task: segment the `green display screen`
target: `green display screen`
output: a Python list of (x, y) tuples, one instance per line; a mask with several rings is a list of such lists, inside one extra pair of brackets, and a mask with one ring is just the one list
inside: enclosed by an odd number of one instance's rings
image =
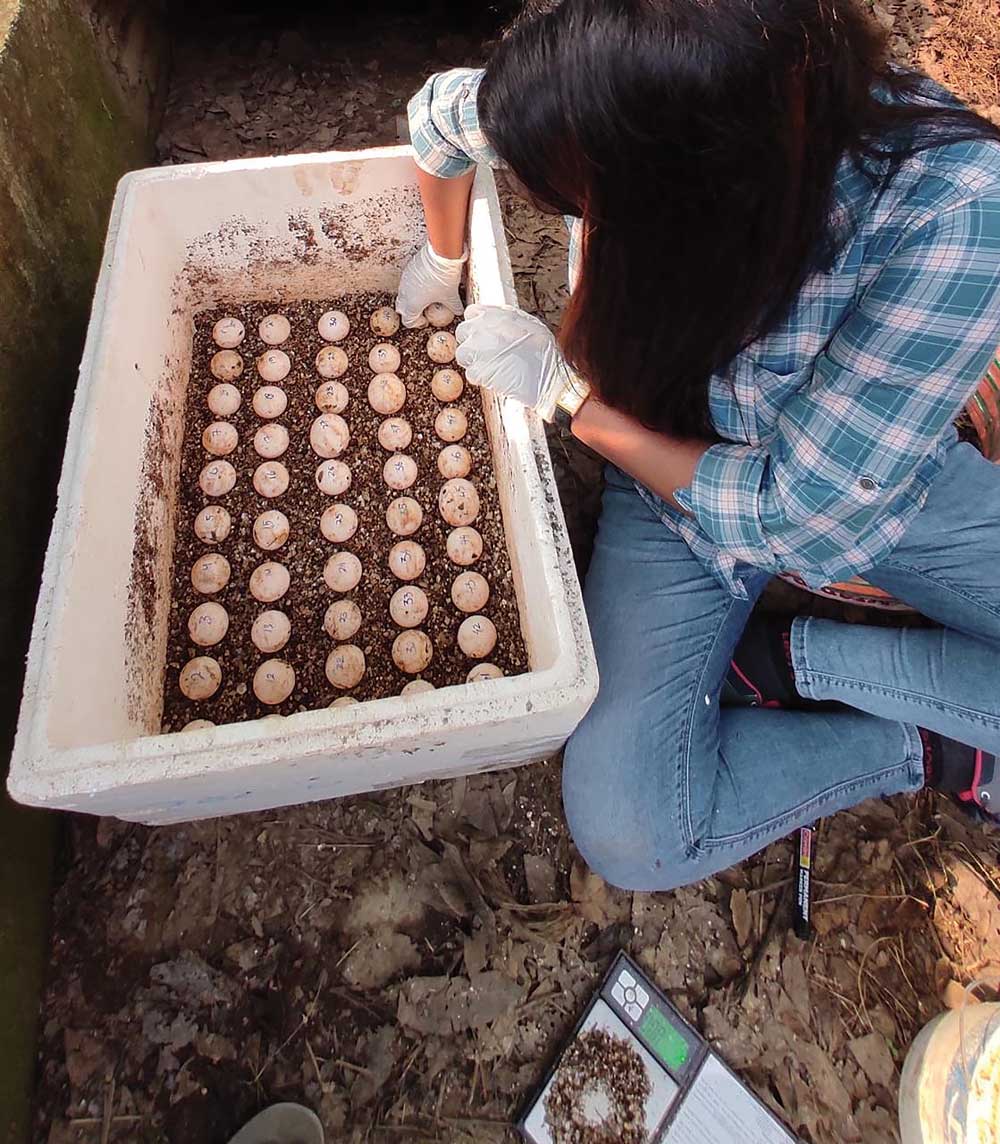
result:
[(687, 1063), (690, 1053), (690, 1047), (687, 1041), (677, 1030), (659, 1009), (651, 1006), (646, 1012), (638, 1027), (640, 1033), (668, 1067), (672, 1069), (680, 1069)]

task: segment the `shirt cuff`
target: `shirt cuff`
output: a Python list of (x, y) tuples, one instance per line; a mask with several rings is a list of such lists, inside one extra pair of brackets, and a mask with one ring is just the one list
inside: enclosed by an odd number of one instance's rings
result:
[(435, 77), (431, 77), (420, 90), (410, 99), (407, 109), (410, 135), (416, 163), (424, 172), (440, 178), (456, 178), (473, 169), (475, 164), (464, 151), (448, 140), (435, 124), (433, 115)]
[(717, 546), (736, 558), (763, 569), (776, 570), (777, 562), (768, 542), (759, 515), (760, 496), (767, 474), (769, 459), (766, 451), (748, 446), (724, 444), (712, 446), (702, 455), (689, 488), (677, 491), (674, 498), (683, 509), (693, 515), (698, 524)]

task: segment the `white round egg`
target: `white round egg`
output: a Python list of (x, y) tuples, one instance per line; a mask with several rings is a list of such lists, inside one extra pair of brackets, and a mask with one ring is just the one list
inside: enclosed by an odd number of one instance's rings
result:
[(229, 383), (217, 383), (210, 391), (207, 398), (207, 404), (210, 411), (217, 417), (226, 417), (231, 416), (239, 409), (242, 399), (239, 389)]
[(285, 352), (279, 349), (269, 349), (259, 356), (256, 364), (258, 373), (264, 381), (274, 383), (282, 381), (290, 373), (291, 363), (289, 357)]
[(318, 489), (327, 496), (338, 496), (344, 493), (351, 485), (352, 480), (350, 468), (343, 462), (332, 458), (321, 463), (316, 470), (315, 479)]
[(438, 364), (447, 364), (454, 360), (457, 348), (457, 342), (453, 334), (445, 330), (436, 330), (428, 339), (426, 349), (429, 359)]
[(423, 679), (415, 679), (404, 685), (399, 694), (403, 696), (411, 696), (430, 692), (435, 690), (434, 685), (428, 681)]
[(285, 342), (290, 335), (291, 327), (287, 318), (281, 314), (271, 314), (261, 320), (258, 327), (259, 336), (264, 343), (270, 346), (278, 346)]
[(288, 469), (279, 461), (265, 461), (255, 469), (253, 477), (253, 485), (258, 494), (271, 500), (286, 493), (290, 480)]
[(190, 577), (193, 588), (201, 594), (206, 595), (214, 594), (222, 590), (229, 582), (231, 574), (231, 567), (226, 557), (219, 553), (209, 553), (197, 559), (192, 566)]
[(251, 628), (251, 639), (255, 647), (264, 654), (274, 654), (286, 647), (291, 635), (291, 624), (286, 614), (278, 610), (266, 610), (256, 617)]
[(249, 586), (251, 594), (258, 601), (264, 603), (272, 603), (283, 597), (288, 591), (290, 584), (290, 574), (285, 566), (277, 562), (267, 561), (256, 567), (250, 577)]
[(237, 447), (239, 440), (238, 432), (231, 423), (224, 421), (215, 421), (205, 428), (202, 435), (202, 444), (206, 451), (215, 456), (223, 457), (232, 453)]
[(354, 509), (347, 504), (337, 503), (326, 508), (322, 514), (320, 521), (320, 531), (326, 540), (336, 543), (345, 543), (354, 536), (357, 531), (359, 522), (358, 517)]
[(410, 456), (405, 454), (394, 454), (385, 461), (383, 468), (383, 478), (385, 483), (389, 488), (399, 491), (409, 488), (415, 483), (418, 473), (416, 461)]
[(212, 336), (216, 345), (224, 349), (233, 349), (243, 342), (245, 335), (245, 326), (238, 318), (226, 316), (220, 319), (213, 325)]
[(446, 481), (440, 490), (438, 500), (440, 513), (446, 522), (454, 526), (468, 526), (477, 518), (480, 508), (478, 493), (472, 483), (462, 477)]
[(214, 695), (221, 684), (222, 678), (221, 667), (213, 657), (199, 656), (192, 659), (180, 670), (179, 685), (182, 692), (189, 700), (204, 700)]
[(459, 441), (466, 435), (468, 424), (465, 413), (457, 407), (449, 406), (439, 412), (434, 423), (435, 433), (440, 440), (450, 443)]
[(319, 351), (316, 357), (315, 366), (318, 373), (321, 377), (328, 379), (335, 379), (341, 377), (349, 367), (349, 360), (344, 350), (338, 346), (326, 346)]
[(451, 367), (435, 371), (431, 381), (431, 390), (436, 399), (442, 402), (453, 402), (461, 396), (464, 389), (464, 382), (460, 373)]
[(457, 576), (452, 584), (451, 593), (452, 601), (458, 609), (466, 613), (476, 613), (486, 606), (490, 595), (490, 589), (487, 580), (477, 572), (466, 571)]
[(410, 630), (400, 633), (394, 640), (391, 654), (396, 667), (408, 674), (417, 674), (425, 669), (430, 664), (433, 654), (432, 642), (425, 632), (418, 630)]
[(437, 464), (440, 474), (446, 479), (452, 479), (467, 476), (472, 467), (472, 460), (471, 455), (465, 447), (457, 444), (445, 446), (438, 455)]
[(469, 658), (482, 659), (489, 655), (496, 646), (497, 634), (494, 624), (488, 617), (481, 615), (471, 615), (464, 620), (458, 630), (457, 640), (460, 648)]
[(428, 324), (437, 329), (446, 327), (454, 321), (455, 317), (454, 313), (447, 307), (440, 303), (431, 303), (424, 311), (424, 316), (427, 320)]
[(240, 377), (243, 372), (244, 364), (241, 355), (230, 349), (225, 349), (217, 352), (210, 361), (210, 370), (213, 376), (220, 381), (231, 382)]
[(342, 644), (334, 648), (328, 655), (325, 668), (328, 681), (334, 687), (341, 690), (348, 690), (358, 685), (365, 674), (366, 664), (364, 653), (359, 647), (349, 644)]
[(258, 700), (267, 705), (277, 705), (288, 699), (294, 689), (295, 683), (295, 672), (291, 665), (284, 661), (273, 659), (269, 659), (259, 665), (253, 677), (253, 690)]
[(398, 452), (408, 447), (412, 439), (412, 428), (406, 420), (396, 417), (389, 417), (380, 424), (377, 435), (379, 443), (383, 448), (390, 452)]
[(256, 414), (261, 418), (268, 419), (276, 418), (285, 412), (288, 402), (286, 393), (281, 389), (275, 386), (263, 386), (256, 390), (252, 399), (252, 406)]
[(400, 324), (400, 317), (392, 307), (384, 306), (374, 310), (369, 320), (369, 324), (373, 333), (380, 337), (390, 337), (398, 331)]
[(504, 674), (502, 670), (494, 664), (489, 662), (483, 662), (475, 665), (468, 673), (466, 679), (466, 683), (476, 683), (492, 679), (502, 678)]
[(188, 617), (188, 631), (192, 642), (201, 647), (210, 647), (220, 642), (226, 635), (229, 627), (229, 614), (221, 604), (214, 602), (207, 602), (197, 606)]
[(315, 404), (322, 413), (341, 413), (346, 409), (349, 402), (349, 392), (344, 384), (338, 381), (326, 381), (318, 387), (315, 394)]
[(429, 611), (429, 602), (426, 594), (419, 586), (409, 584), (397, 589), (390, 600), (389, 609), (392, 620), (399, 626), (407, 629), (417, 627), (426, 619)]
[(288, 540), (290, 533), (290, 524), (285, 514), (277, 510), (268, 510), (258, 515), (254, 522), (253, 529), (253, 535), (256, 545), (264, 551), (273, 551), (283, 546)]
[(330, 310), (322, 314), (317, 323), (317, 329), (320, 335), (325, 341), (334, 342), (342, 341), (350, 331), (350, 323), (347, 315), (338, 310)]
[(338, 593), (349, 592), (357, 586), (361, 579), (363, 569), (360, 559), (351, 552), (340, 551), (331, 555), (326, 562), (323, 573), (324, 581), (329, 589)]
[(459, 527), (452, 530), (449, 534), (446, 541), (446, 548), (449, 558), (456, 564), (463, 566), (469, 566), (479, 560), (483, 551), (483, 539), (476, 529), (469, 527)]
[(359, 607), (353, 600), (343, 599), (332, 602), (327, 609), (324, 617), (323, 626), (325, 631), (330, 637), (338, 642), (343, 642), (348, 640), (358, 632), (362, 623), (362, 614)]
[(195, 518), (193, 527), (197, 538), (206, 543), (221, 543), (229, 536), (232, 525), (232, 519), (230, 513), (223, 507), (219, 505), (209, 505), (202, 509)]
[(204, 467), (199, 475), (199, 486), (205, 495), (213, 497), (225, 495), (235, 487), (237, 479), (236, 471), (231, 463), (225, 460), (217, 460), (211, 462)]
[(350, 442), (350, 432), (346, 421), (337, 414), (321, 414), (312, 424), (310, 431), (310, 443), (315, 453), (323, 458), (335, 458), (344, 452)]
[(407, 581), (417, 580), (423, 573), (426, 566), (426, 556), (422, 547), (414, 541), (406, 540), (395, 543), (388, 553), (388, 565), (393, 574), (399, 579)]
[(386, 521), (389, 528), (394, 534), (402, 536), (410, 536), (420, 528), (423, 520), (423, 511), (419, 503), (411, 497), (399, 497), (392, 501), (386, 511)]
[(367, 394), (369, 403), (374, 410), (383, 415), (390, 415), (399, 412), (405, 404), (407, 393), (405, 386), (401, 379), (393, 373), (375, 374), (369, 384)]
[(288, 430), (283, 425), (275, 423), (269, 423), (257, 428), (253, 441), (255, 452), (260, 456), (266, 459), (276, 459), (281, 456), (287, 451), (290, 440)]

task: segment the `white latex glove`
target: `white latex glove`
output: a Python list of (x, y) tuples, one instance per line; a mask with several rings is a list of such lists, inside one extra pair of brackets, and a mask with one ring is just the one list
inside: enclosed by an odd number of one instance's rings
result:
[(542, 321), (515, 307), (473, 304), (467, 308), (464, 321), (456, 329), (457, 346), (456, 361), (464, 369), (469, 383), (486, 387), (501, 395), (511, 397), (537, 410), (545, 420), (551, 419), (557, 399), (569, 379), (569, 371), (552, 333)]
[(410, 328), (424, 327), (428, 323), (423, 312), (432, 303), (441, 303), (457, 316), (461, 316), (464, 309), (459, 293), (464, 263), (468, 256), (466, 252), (460, 259), (448, 259), (437, 254), (426, 242), (403, 269), (395, 305), (404, 326)]

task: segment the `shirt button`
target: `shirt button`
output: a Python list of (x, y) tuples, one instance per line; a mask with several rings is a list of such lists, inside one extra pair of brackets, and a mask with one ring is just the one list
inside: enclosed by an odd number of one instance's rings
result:
[(876, 490), (878, 486), (876, 480), (869, 476), (865, 476), (859, 479), (859, 485), (864, 491), (869, 492)]

